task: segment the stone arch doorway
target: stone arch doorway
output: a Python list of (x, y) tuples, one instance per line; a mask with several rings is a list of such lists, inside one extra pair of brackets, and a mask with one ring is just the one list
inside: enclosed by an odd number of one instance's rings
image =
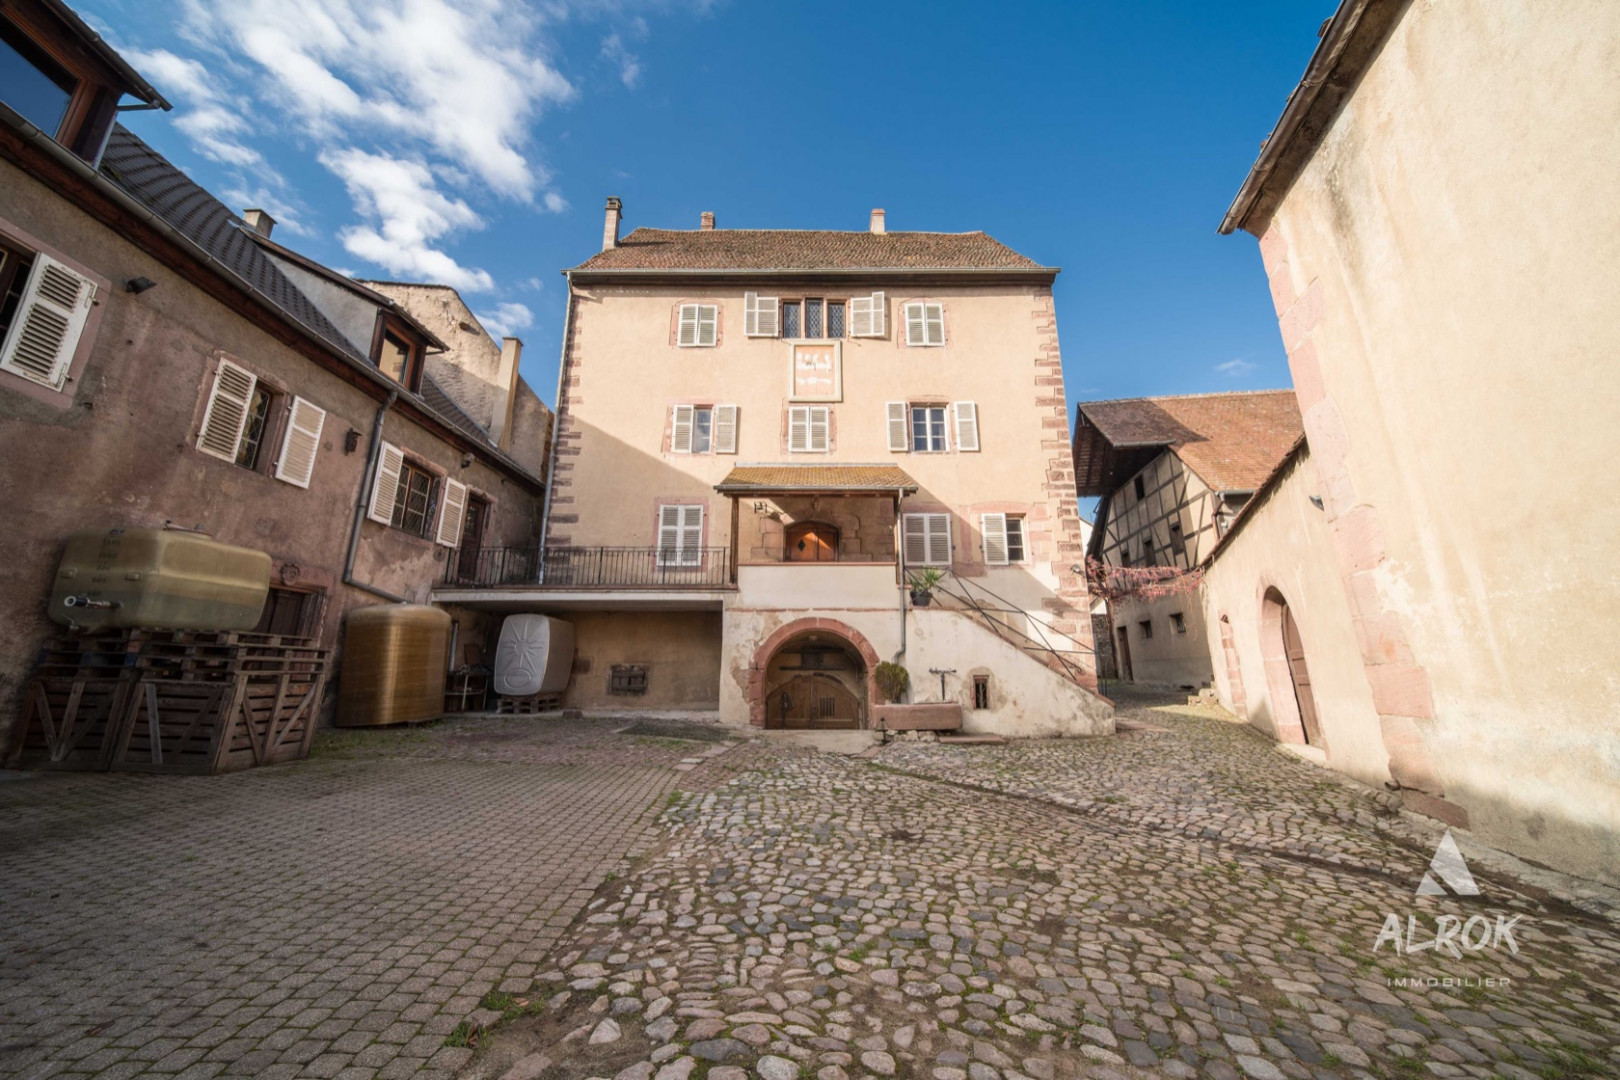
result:
[(1315, 701), (1303, 640), (1296, 621), (1283, 594), (1274, 587), (1266, 589), (1262, 599), (1261, 639), (1262, 654), (1277, 736), (1282, 741), (1300, 743), (1327, 750)]
[(748, 693), (751, 726), (775, 728), (791, 727), (834, 730), (866, 727), (873, 695), (872, 674), (880, 658), (862, 633), (835, 619), (814, 617), (797, 620), (777, 629), (756, 650), (749, 670)]

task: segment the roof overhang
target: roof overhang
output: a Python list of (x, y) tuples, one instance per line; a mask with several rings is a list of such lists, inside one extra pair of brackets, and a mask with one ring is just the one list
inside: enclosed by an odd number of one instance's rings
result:
[(1081, 497), (1100, 497), (1109, 495), (1126, 479), (1138, 472), (1173, 443), (1167, 440), (1131, 443), (1117, 443), (1109, 440), (1086, 416), (1082, 405), (1077, 405), (1072, 447), (1077, 494)]
[(1312, 155), (1339, 112), (1412, 0), (1344, 0), (1324, 28), (1317, 46), (1298, 85), (1289, 96), (1282, 113), (1217, 230), (1224, 235), (1241, 228), (1258, 237)]
[(892, 465), (821, 465), (764, 463), (737, 465), (714, 489), (723, 495), (887, 495), (916, 493), (918, 484), (902, 470)]
[(603, 282), (630, 283), (756, 280), (791, 281), (808, 283), (859, 280), (933, 281), (946, 280), (968, 284), (1006, 281), (1052, 283), (1062, 269), (1055, 267), (1008, 268), (923, 268), (856, 267), (852, 268), (627, 268), (623, 269), (577, 268), (563, 271), (576, 285)]

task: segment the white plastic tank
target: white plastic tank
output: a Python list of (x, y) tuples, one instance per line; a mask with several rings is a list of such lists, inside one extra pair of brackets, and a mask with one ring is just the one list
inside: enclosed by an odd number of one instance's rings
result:
[(571, 674), (574, 650), (574, 634), (572, 624), (549, 616), (533, 614), (517, 614), (506, 617), (501, 630), (494, 663), (494, 685), (497, 693), (504, 696), (525, 697), (542, 693), (560, 693), (566, 688)]

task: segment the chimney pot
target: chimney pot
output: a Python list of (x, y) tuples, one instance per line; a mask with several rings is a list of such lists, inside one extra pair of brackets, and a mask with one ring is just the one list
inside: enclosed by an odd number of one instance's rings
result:
[(870, 232), (874, 234), (881, 234), (885, 233), (885, 211), (880, 208), (875, 208), (871, 211), (870, 226)]
[(617, 197), (608, 197), (606, 201), (605, 219), (602, 250), (606, 251), (617, 247), (619, 243), (619, 235), (622, 206), (621, 200)]
[(249, 228), (262, 237), (269, 238), (276, 223), (274, 218), (263, 209), (245, 209), (242, 215), (245, 222)]
[(715, 229), (715, 214), (711, 211), (706, 211), (701, 213), (700, 218), (700, 228), (706, 231)]

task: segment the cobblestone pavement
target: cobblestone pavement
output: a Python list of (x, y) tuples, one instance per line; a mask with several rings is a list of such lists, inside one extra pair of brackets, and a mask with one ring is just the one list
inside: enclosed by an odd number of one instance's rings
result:
[[(1553, 1080), (1620, 1075), (1620, 939), (1611, 923), (1482, 877), (1480, 898), (1415, 895), (1441, 830), (1392, 812), (1371, 793), (1285, 754), (1212, 710), (1145, 707), (1124, 710), (1132, 729), (1112, 739), (1031, 742), (990, 748), (898, 743), (870, 762), (791, 751), (664, 811), (657, 841), (625, 878), (606, 883), (530, 985), (488, 998), (466, 1077), (511, 1080), (748, 1080), (852, 1080), (1058, 1080), (1119, 1077), (1236, 1080), (1469, 1077)], [(1408, 944), (1444, 946), (1396, 952), (1389, 926)]]
[[(654, 723), (625, 729), (627, 720), (557, 721), (470, 718), (414, 730), (324, 734), (310, 761), (214, 778), (0, 773), (0, 1076), (95, 1075), (445, 1077), (471, 1055), (455, 1034), (490, 991), (529, 983), (541, 960), (610, 872), (622, 872), (673, 786), (691, 790), (723, 779), (755, 753), (746, 747), (720, 758), (711, 733)], [(671, 739), (669, 733), (705, 735), (703, 742)]]

